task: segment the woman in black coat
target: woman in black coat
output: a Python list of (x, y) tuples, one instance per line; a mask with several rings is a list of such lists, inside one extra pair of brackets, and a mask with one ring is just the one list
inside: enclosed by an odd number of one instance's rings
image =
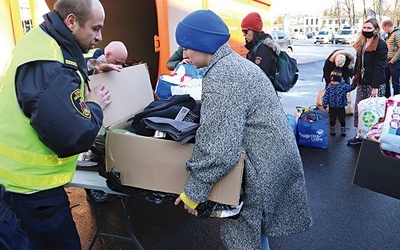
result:
[[(364, 22), (361, 34), (353, 46), (355, 49), (357, 54), (355, 67), (354, 71), (354, 75), (352, 80), (354, 84), (357, 84), (354, 118), (354, 126), (358, 128), (358, 103), (363, 100), (372, 96), (377, 96), (381, 97), (385, 95), (386, 86), (385, 67), (388, 49), (386, 43), (380, 37), (380, 28), (378, 20), (375, 18), (371, 18)], [(353, 145), (360, 144), (363, 139), (356, 136), (348, 141), (348, 144)]]
[(337, 67), (341, 67), (342, 76), (347, 83), (349, 84), (351, 83), (351, 79), (353, 75), (353, 71), (355, 59), (354, 55), (350, 52), (346, 50), (340, 49), (336, 49), (329, 55), (325, 61), (323, 69), (323, 77), (327, 87), (330, 82), (331, 74), (333, 70)]

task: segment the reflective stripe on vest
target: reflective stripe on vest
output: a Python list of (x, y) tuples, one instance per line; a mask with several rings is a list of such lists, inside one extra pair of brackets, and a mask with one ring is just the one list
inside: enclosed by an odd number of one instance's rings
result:
[[(0, 182), (5, 186), (8, 191), (20, 193), (29, 193), (61, 186), (71, 181), (76, 168), (77, 155), (64, 158), (60, 158), (40, 141), (36, 132), (30, 124), (30, 120), (23, 113), (20, 108), (16, 98), (15, 87), (15, 78), (16, 70), (19, 66), (28, 62), (44, 60), (49, 61), (55, 61), (72, 65), (77, 64), (72, 61), (65, 61), (60, 48), (53, 38), (38, 27), (33, 29), (24, 36), (16, 46), (13, 52), (13, 58), (0, 84), (0, 116), (2, 120), (0, 127), (2, 134), (0, 134)], [(80, 88), (82, 94), (84, 87), (83, 78), (77, 69), (77, 72), (81, 80)], [(31, 49), (32, 41), (36, 41), (34, 50)], [(7, 124), (13, 124), (11, 127)]]

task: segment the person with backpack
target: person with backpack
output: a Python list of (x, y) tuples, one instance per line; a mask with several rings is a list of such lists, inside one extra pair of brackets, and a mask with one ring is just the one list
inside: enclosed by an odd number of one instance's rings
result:
[(276, 59), (279, 55), (281, 51), (274, 41), (272, 36), (262, 31), (263, 25), (261, 18), (259, 14), (255, 12), (251, 12), (243, 19), (241, 24), (242, 32), (246, 42), (245, 46), (249, 51), (245, 57), (260, 67), (265, 73), (272, 82), (275, 76), (276, 72)]

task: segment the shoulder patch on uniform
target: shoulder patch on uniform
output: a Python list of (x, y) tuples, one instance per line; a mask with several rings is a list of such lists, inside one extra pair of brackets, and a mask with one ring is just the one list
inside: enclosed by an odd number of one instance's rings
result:
[(91, 118), (91, 113), (89, 108), (86, 103), (85, 103), (82, 95), (80, 89), (76, 89), (71, 93), (70, 98), (73, 106), (83, 117), (87, 118)]
[(257, 64), (257, 65), (261, 63), (262, 59), (261, 57), (257, 56), (255, 59), (255, 64)]

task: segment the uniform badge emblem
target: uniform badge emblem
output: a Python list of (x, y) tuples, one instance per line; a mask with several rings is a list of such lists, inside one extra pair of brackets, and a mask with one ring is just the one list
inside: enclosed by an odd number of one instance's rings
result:
[(262, 59), (261, 57), (257, 56), (255, 60), (255, 64), (257, 64), (257, 65), (261, 63)]
[(87, 118), (91, 118), (91, 113), (89, 108), (85, 102), (84, 101), (83, 95), (81, 93), (80, 89), (76, 89), (71, 93), (70, 97), (72, 104), (77, 111), (84, 117)]

